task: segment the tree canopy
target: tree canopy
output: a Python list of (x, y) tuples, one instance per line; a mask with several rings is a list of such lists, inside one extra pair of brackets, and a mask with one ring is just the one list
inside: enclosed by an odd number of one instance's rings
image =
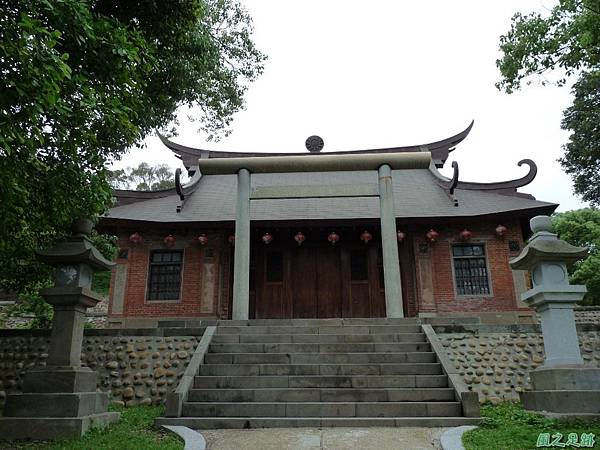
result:
[(559, 160), (565, 170), (573, 179), (575, 192), (585, 200), (597, 206), (600, 202), (600, 0), (559, 0), (557, 5), (546, 13), (517, 14), (513, 16), (510, 30), (500, 38), (500, 49), (504, 55), (496, 62), (501, 74), (501, 80), (496, 84), (499, 89), (509, 93), (520, 88), (525, 83), (539, 82), (544, 85), (548, 83), (563, 85), (576, 78), (572, 88), (574, 99), (573, 104), (565, 110), (561, 124), (563, 129), (570, 131), (569, 140), (564, 147), (565, 155)]
[(147, 163), (143, 162), (134, 168), (130, 167), (126, 169), (119, 169), (109, 172), (109, 184), (115, 189), (120, 189), (144, 191), (152, 191), (168, 189), (175, 187), (175, 175), (173, 169), (166, 164), (160, 164), (155, 166), (151, 166)]
[(46, 276), (46, 269), (33, 264), (33, 250), (60, 239), (72, 220), (80, 216), (92, 217), (103, 213), (111, 200), (111, 189), (108, 183), (107, 163), (118, 158), (131, 146), (138, 145), (151, 131), (175, 124), (177, 111), (180, 106), (198, 107), (200, 127), (214, 137), (226, 134), (234, 113), (244, 107), (243, 97), (249, 83), (262, 73), (265, 57), (253, 43), (251, 18), (236, 0), (186, 0), (157, 2), (153, 0), (4, 0), (0, 13), (0, 200), (3, 209), (0, 224), (0, 287), (18, 291)]
[(584, 300), (584, 304), (596, 305), (600, 305), (600, 210), (593, 208), (587, 208), (555, 214), (553, 217), (553, 226), (555, 231), (564, 240), (574, 245), (587, 247), (589, 252), (589, 256), (583, 260), (576, 263), (570, 270), (570, 274), (571, 282), (575, 284), (585, 284), (589, 290)]

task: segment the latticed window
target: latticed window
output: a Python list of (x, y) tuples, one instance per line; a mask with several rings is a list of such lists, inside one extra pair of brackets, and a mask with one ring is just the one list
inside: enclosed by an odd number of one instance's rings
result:
[(151, 253), (149, 277), (148, 300), (178, 300), (180, 295), (182, 259), (183, 251), (155, 251)]
[(457, 244), (452, 246), (455, 277), (457, 293), (459, 295), (489, 295), (490, 291), (488, 273), (485, 254), (485, 248), (483, 244)]

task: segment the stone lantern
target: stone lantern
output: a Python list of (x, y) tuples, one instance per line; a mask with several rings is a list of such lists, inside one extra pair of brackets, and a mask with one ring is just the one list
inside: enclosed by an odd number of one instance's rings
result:
[(46, 366), (35, 368), (25, 374), (23, 380), (23, 394), (8, 394), (5, 406), (4, 417), (0, 418), (0, 435), (9, 439), (50, 439), (83, 435), (91, 426), (101, 426), (119, 420), (119, 413), (107, 412), (108, 394), (96, 391), (97, 373), (86, 367), (81, 367), (81, 354), (86, 308), (94, 306), (102, 300), (101, 296), (91, 291), (92, 276), (95, 271), (108, 270), (114, 263), (107, 261), (94, 246), (88, 237), (92, 229), (92, 221), (81, 219), (74, 223), (71, 237), (50, 249), (36, 252), (37, 259), (54, 267), (54, 286), (43, 290), (40, 295), (55, 308), (48, 355)]
[(526, 409), (547, 412), (557, 415), (579, 415), (600, 414), (600, 368), (584, 365), (579, 346), (573, 309), (576, 303), (582, 300), (586, 292), (586, 287), (582, 285), (571, 285), (568, 278), (567, 265), (583, 258), (588, 253), (585, 248), (575, 247), (560, 239), (552, 231), (551, 219), (546, 216), (536, 216), (529, 222), (534, 233), (520, 255), (509, 262), (513, 270), (530, 270), (533, 287), (522, 294), (522, 301), (535, 309), (540, 318), (545, 350), (545, 360), (542, 366), (530, 372), (532, 390), (521, 393), (521, 401)]

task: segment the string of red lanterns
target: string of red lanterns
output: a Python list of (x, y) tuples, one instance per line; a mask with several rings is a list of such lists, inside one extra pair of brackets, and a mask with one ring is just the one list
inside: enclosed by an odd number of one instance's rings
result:
[(426, 234), (427, 239), (431, 242), (434, 243), (439, 237), (439, 233), (433, 229), (430, 229)]
[(137, 232), (132, 233), (129, 238), (130, 242), (134, 244), (135, 245), (141, 244), (143, 242), (143, 238), (141, 234)]
[[(129, 241), (134, 245), (141, 245), (144, 241), (143, 236), (138, 232), (134, 232), (129, 237)], [(436, 242), (440, 238), (440, 233), (432, 228), (425, 235), (428, 241), (432, 243)], [(299, 231), (292, 237), (299, 247), (306, 241), (306, 236), (302, 231)], [(506, 235), (508, 228), (500, 223), (494, 229), (496, 236), (502, 238)], [(364, 230), (359, 237), (362, 242), (366, 244), (373, 240), (373, 234), (367, 230)], [(459, 232), (459, 238), (464, 241), (470, 240), (473, 236), (473, 232), (466, 228)], [(163, 238), (164, 245), (168, 247), (173, 247), (176, 242), (176, 236), (169, 234)], [(202, 246), (208, 245), (209, 240), (207, 233), (202, 233), (197, 236), (196, 241)], [(339, 242), (341, 238), (339, 234), (333, 231), (327, 237), (328, 242), (334, 245)], [(266, 232), (261, 237), (262, 242), (267, 245), (271, 243), (274, 239), (272, 233)], [(398, 242), (403, 243), (408, 235), (404, 231), (398, 230), (396, 234)], [(230, 234), (227, 239), (230, 245), (235, 245), (235, 234)]]
[(367, 244), (371, 241), (373, 237), (371, 233), (366, 230), (360, 235), (360, 240)]
[(459, 235), (461, 240), (467, 241), (468, 240), (471, 238), (473, 233), (469, 230), (467, 229), (462, 230)]
[(306, 239), (305, 235), (300, 231), (299, 232), (295, 234), (294, 239), (297, 242), (298, 246), (301, 246), (302, 244)]
[(340, 240), (340, 236), (334, 231), (328, 235), (328, 241), (333, 245), (335, 245)]
[(174, 246), (176, 242), (176, 238), (171, 234), (170, 234), (166, 236), (163, 241), (166, 246), (168, 247), (172, 247)]

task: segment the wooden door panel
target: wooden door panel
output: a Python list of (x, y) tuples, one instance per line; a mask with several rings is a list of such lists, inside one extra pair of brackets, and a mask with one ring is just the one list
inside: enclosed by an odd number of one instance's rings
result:
[(337, 318), (342, 317), (342, 287), (341, 268), (340, 251), (338, 247), (331, 246), (317, 249), (316, 260), (316, 273), (315, 298), (318, 298), (318, 315), (314, 317), (323, 318)]
[(291, 281), (292, 313), (292, 318), (317, 318), (316, 272), (316, 256), (314, 248), (304, 247), (297, 247), (291, 251), (291, 271), (290, 275)]
[(256, 318), (269, 319), (287, 318), (285, 281), (286, 271), (286, 257), (284, 251), (274, 248), (258, 252), (256, 263), (257, 290), (256, 313)]
[(368, 281), (353, 281), (351, 284), (351, 317), (360, 318), (366, 318), (371, 317), (370, 304), (369, 285)]
[(257, 305), (258, 306), (257, 311), (258, 311), (257, 318), (265, 319), (263, 318), (274, 319), (285, 318), (283, 300), (284, 291), (283, 287), (283, 283), (266, 283), (264, 286), (262, 295)]
[(386, 317), (385, 293), (383, 284), (381, 281), (381, 274), (380, 272), (379, 261), (381, 249), (377, 247), (373, 246), (369, 249), (369, 279), (370, 287), (371, 309), (371, 317)]

